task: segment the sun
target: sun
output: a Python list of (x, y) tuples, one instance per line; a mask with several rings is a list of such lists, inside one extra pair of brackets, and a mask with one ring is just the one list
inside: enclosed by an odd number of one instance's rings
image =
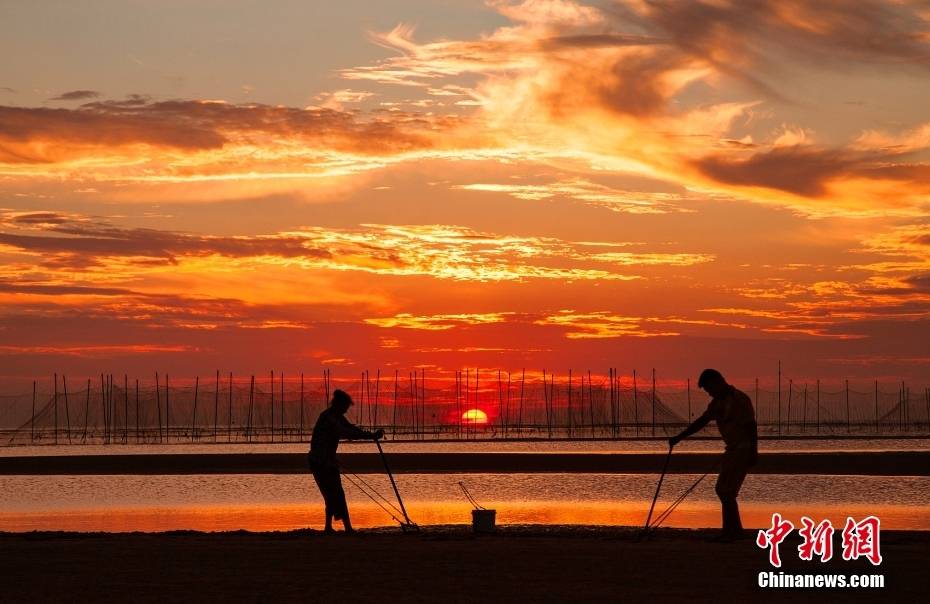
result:
[(462, 423), (481, 424), (486, 424), (488, 420), (487, 415), (485, 412), (479, 409), (469, 409), (462, 414)]

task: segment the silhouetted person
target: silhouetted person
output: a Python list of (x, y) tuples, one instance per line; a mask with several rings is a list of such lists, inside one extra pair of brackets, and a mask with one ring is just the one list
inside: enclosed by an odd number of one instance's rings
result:
[(352, 424), (346, 419), (345, 414), (354, 403), (349, 395), (338, 388), (334, 393), (329, 407), (321, 413), (313, 429), (308, 457), (311, 471), (325, 501), (325, 532), (333, 532), (332, 519), (342, 520), (346, 532), (354, 532), (351, 524), (336, 455), (340, 439), (379, 439), (384, 436), (384, 431), (380, 429), (373, 433), (361, 429)]
[(700, 375), (698, 385), (713, 397), (705, 412), (679, 434), (669, 439), (669, 444), (672, 448), (680, 441), (704, 428), (711, 420), (715, 421), (726, 446), (715, 490), (722, 504), (722, 530), (714, 541), (730, 541), (743, 537), (743, 531), (737, 502), (737, 498), (742, 484), (751, 467), (755, 465), (758, 456), (757, 439), (757, 427), (751, 399), (744, 393), (727, 383), (718, 370), (706, 369)]

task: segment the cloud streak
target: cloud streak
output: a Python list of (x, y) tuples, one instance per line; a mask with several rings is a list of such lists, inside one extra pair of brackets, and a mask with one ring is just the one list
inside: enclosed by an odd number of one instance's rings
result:
[(613, 242), (573, 242), (550, 237), (532, 237), (489, 233), (451, 225), (389, 225), (367, 224), (354, 229), (305, 228), (262, 236), (214, 236), (145, 229), (120, 227), (98, 219), (50, 212), (23, 213), (7, 212), (0, 215), (0, 245), (17, 252), (41, 257), (36, 261), (50, 270), (128, 266), (143, 272), (147, 267), (179, 264), (186, 259), (215, 257), (242, 259), (258, 265), (285, 263), (297, 268), (358, 271), (397, 276), (425, 276), (442, 280), (481, 281), (521, 281), (531, 279), (585, 280), (633, 280), (641, 277), (632, 271), (641, 266), (688, 266), (713, 261), (711, 254), (652, 252), (615, 252)]
[(99, 92), (91, 90), (75, 90), (71, 91), (65, 92), (48, 100), (53, 101), (73, 101), (86, 100), (100, 97), (101, 96)]

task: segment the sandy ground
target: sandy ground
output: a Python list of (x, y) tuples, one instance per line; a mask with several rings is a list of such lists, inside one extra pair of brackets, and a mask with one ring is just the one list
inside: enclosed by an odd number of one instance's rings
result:
[(396, 529), (367, 530), (353, 536), (329, 535), (307, 530), (284, 533), (216, 533), (100, 534), (50, 533), (0, 534), (0, 593), (4, 602), (61, 601), (403, 602), (460, 602), (493, 601), (549, 602), (782, 601), (866, 601), (909, 602), (926, 601), (930, 582), (930, 533), (882, 531), (880, 544), (885, 563), (876, 568), (863, 560), (846, 562), (838, 555), (827, 564), (797, 560), (795, 534), (782, 545), (785, 572), (884, 573), (886, 588), (868, 590), (763, 590), (757, 587), (758, 572), (770, 570), (765, 552), (749, 540), (726, 544), (704, 542), (710, 531), (661, 529), (650, 541), (636, 542), (634, 528), (564, 527), (506, 527), (494, 535), (473, 536), (466, 527), (431, 527), (418, 534), (402, 534)]

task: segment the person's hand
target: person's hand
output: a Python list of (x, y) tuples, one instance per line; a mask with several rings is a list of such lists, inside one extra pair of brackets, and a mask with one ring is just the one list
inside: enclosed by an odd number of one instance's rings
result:
[(669, 447), (672, 448), (677, 445), (680, 441), (680, 437), (676, 435), (670, 438), (669, 437), (668, 444), (669, 442)]
[(375, 440), (379, 440), (383, 438), (385, 434), (384, 430), (382, 429), (378, 429), (374, 434), (374, 438)]

